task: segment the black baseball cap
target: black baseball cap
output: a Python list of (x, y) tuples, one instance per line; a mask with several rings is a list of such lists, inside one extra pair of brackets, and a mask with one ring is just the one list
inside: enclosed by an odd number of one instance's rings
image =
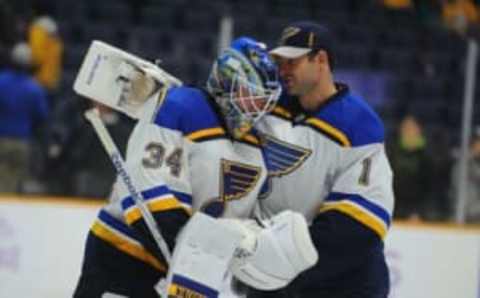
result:
[(325, 50), (331, 59), (333, 56), (333, 47), (334, 39), (329, 29), (322, 25), (309, 21), (303, 21), (299, 22), (296, 22), (289, 25), (283, 30), (281, 37), (276, 48), (272, 49), (269, 54), (292, 59), (300, 57), (314, 50)]

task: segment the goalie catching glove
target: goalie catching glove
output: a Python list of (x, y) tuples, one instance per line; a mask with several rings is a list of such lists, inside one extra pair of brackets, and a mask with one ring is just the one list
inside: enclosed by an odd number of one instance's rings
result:
[(230, 269), (236, 278), (242, 282), (254, 288), (261, 290), (275, 290), (286, 286), (299, 274), (314, 265), (318, 259), (318, 255), (310, 237), (308, 226), (304, 217), (299, 213), (291, 211), (285, 211), (273, 217), (267, 224), (265, 228), (261, 229), (250, 220), (245, 221), (229, 219), (223, 221), (230, 222), (243, 232), (244, 238), (236, 250), (233, 258), (230, 264)]

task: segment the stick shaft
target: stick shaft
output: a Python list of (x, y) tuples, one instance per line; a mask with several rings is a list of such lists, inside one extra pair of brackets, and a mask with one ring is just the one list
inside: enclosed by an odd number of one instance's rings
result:
[(155, 240), (160, 250), (168, 263), (170, 263), (171, 257), (169, 249), (165, 240), (161, 235), (161, 231), (154, 219), (153, 216), (146, 206), (145, 200), (142, 195), (138, 190), (132, 176), (131, 177), (125, 167), (125, 163), (118, 149), (111, 136), (100, 117), (97, 109), (93, 108), (85, 112), (85, 117), (92, 125), (104, 148), (107, 152), (117, 172), (140, 211), (150, 232)]

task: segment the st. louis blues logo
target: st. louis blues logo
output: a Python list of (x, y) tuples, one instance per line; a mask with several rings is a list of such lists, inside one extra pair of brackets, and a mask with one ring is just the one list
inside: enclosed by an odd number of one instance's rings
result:
[(261, 175), (261, 168), (245, 164), (224, 159), (222, 159), (221, 162), (219, 190), (219, 197), (213, 198), (205, 203), (201, 208), (202, 211), (214, 217), (220, 217), (224, 213), (227, 202), (234, 200), (238, 200), (250, 193), (256, 186)]
[(280, 177), (288, 174), (294, 171), (304, 163), (312, 153), (310, 149), (303, 148), (293, 144), (284, 142), (267, 135), (261, 135), (262, 143), (262, 149), (265, 162), (268, 172), (268, 177), (262, 187), (259, 196), (260, 199), (266, 198), (271, 190), (273, 177)]
[(220, 200), (225, 201), (236, 200), (241, 198), (248, 194), (256, 185), (260, 177), (261, 172), (261, 168), (233, 161), (222, 159), (221, 163), (220, 190)]
[(268, 175), (272, 177), (278, 177), (289, 174), (302, 165), (312, 152), (311, 150), (300, 147), (296, 145), (284, 142), (267, 135), (263, 135), (262, 138), (263, 151), (266, 164), (268, 171)]

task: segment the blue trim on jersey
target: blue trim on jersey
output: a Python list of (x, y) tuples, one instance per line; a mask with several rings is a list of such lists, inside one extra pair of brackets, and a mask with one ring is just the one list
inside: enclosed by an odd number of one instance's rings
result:
[(353, 95), (346, 91), (343, 95), (333, 100), (314, 114), (315, 117), (326, 122), (343, 132), (349, 139), (352, 147), (365, 145), (375, 143), (380, 143), (384, 141), (384, 129), (382, 121), (376, 113), (372, 109), (362, 98)]
[[(321, 105), (317, 111), (311, 112), (306, 112), (306, 121), (310, 118), (321, 120), (342, 133), (347, 137), (352, 147), (384, 142), (384, 129), (383, 122), (377, 114), (368, 104), (363, 98), (350, 93), (348, 86), (341, 84), (337, 84), (338, 92)], [(299, 99), (286, 95), (284, 91), (279, 101), (279, 106), (285, 108), (290, 112), (292, 112), (288, 107), (298, 105), (291, 102)], [(305, 124), (302, 120), (295, 124)]]
[(325, 201), (326, 202), (336, 202), (346, 200), (350, 201), (356, 204), (365, 208), (376, 215), (378, 217), (389, 227), (391, 223), (391, 217), (388, 212), (381, 207), (370, 201), (357, 194), (338, 193), (334, 192), (329, 194)]
[(167, 194), (171, 194), (171, 193), (170, 189), (166, 186), (159, 186), (157, 187), (143, 191), (142, 190), (142, 194), (145, 200), (147, 200), (160, 196)]
[[(167, 187), (163, 185), (161, 186), (156, 187), (141, 192), (141, 194), (144, 200), (147, 201), (160, 196), (168, 194), (172, 194), (168, 187)], [(128, 196), (122, 200), (122, 210), (126, 210), (136, 204), (132, 196)]]
[(155, 116), (154, 123), (160, 126), (175, 130), (180, 131), (185, 135), (201, 130), (212, 128), (221, 127), (221, 124), (216, 113), (209, 102), (210, 99), (207, 96), (201, 89), (189, 87), (174, 87), (169, 89), (158, 112)]
[(174, 275), (172, 279), (172, 283), (181, 286), (203, 295), (207, 298), (214, 298), (218, 297), (219, 293), (215, 290), (192, 280), (186, 277), (178, 275)]
[[(181, 202), (187, 204), (191, 206), (192, 204), (192, 197), (188, 194), (176, 191), (172, 191), (166, 186), (160, 186), (143, 191), (141, 193), (146, 202), (150, 200), (166, 194), (171, 194)], [(135, 202), (130, 195), (122, 200), (122, 209), (125, 210), (135, 205)]]
[(192, 196), (186, 193), (175, 191), (171, 190), (171, 193), (181, 202), (187, 204), (191, 206), (192, 204)]
[(138, 237), (132, 231), (129, 226), (119, 220), (115, 218), (104, 210), (100, 210), (98, 217), (99, 220), (107, 225), (112, 228), (116, 230), (137, 241), (140, 241)]

